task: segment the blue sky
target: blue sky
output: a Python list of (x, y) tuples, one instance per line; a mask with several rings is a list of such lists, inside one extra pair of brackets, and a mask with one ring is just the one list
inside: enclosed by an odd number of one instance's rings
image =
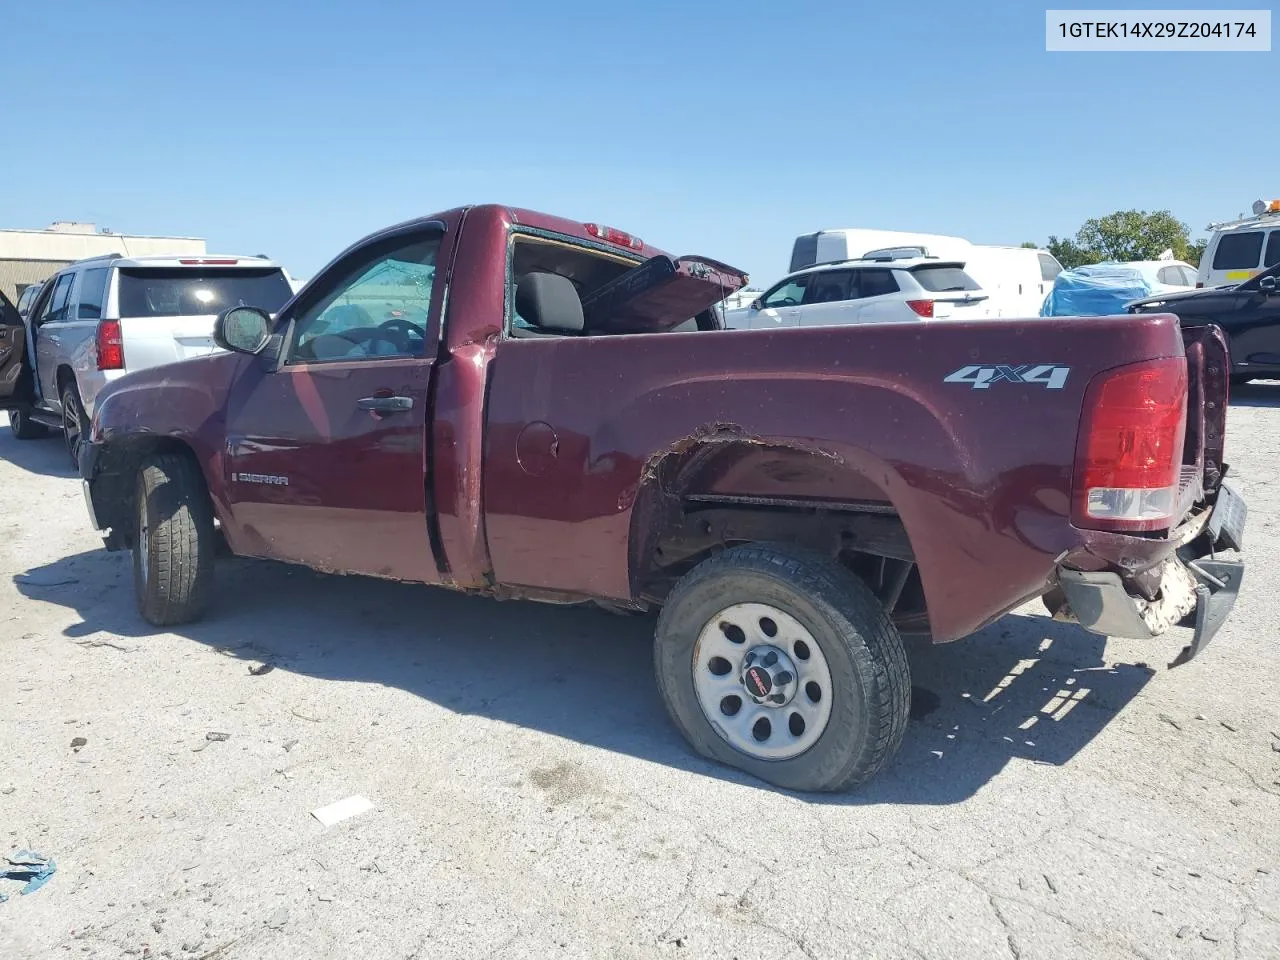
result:
[(917, 3), (591, 2), (480, 2), (149, 3), (80, 1), (64, 4), (12, 4), (5, 14), (7, 48), (0, 62), (0, 99), (8, 134), (0, 163), (0, 227), (42, 227), (55, 219), (91, 220), (119, 231), (204, 236), (218, 252), (267, 253), (307, 277), (346, 244), (381, 225), (469, 202), (504, 202), (618, 226), (672, 251), (716, 257), (750, 271), (757, 286), (783, 274), (795, 235), (833, 225), (958, 233), (978, 242), (1015, 243), (1073, 233), (1083, 219), (1121, 208), (1170, 209), (1195, 229), (1245, 210), (1256, 198), (1280, 196), (1280, 131), (1268, 99), (1280, 70), (1276, 54), (1049, 54), (1044, 51), (1044, 3)]

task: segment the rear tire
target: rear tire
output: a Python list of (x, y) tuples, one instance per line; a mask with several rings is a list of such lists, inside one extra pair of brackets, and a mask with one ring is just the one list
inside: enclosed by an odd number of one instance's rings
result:
[(28, 403), (8, 410), (9, 425), (11, 432), (16, 439), (23, 440), (37, 439), (47, 436), (47, 428), (31, 419), (32, 408)]
[(205, 612), (211, 592), (216, 540), (211, 507), (202, 474), (192, 457), (180, 454), (160, 454), (147, 459), (138, 472), (133, 556), (135, 595), (139, 612), (149, 622), (160, 627), (195, 621)]
[(88, 428), (87, 418), (77, 385), (74, 380), (69, 380), (63, 387), (61, 397), (64, 442), (74, 470), (79, 471), (79, 453)]
[[(659, 688), (671, 719), (698, 753), (784, 788), (805, 791), (843, 791), (873, 778), (896, 753), (906, 729), (911, 696), (909, 669), (902, 641), (870, 587), (844, 568), (817, 554), (786, 548), (755, 545), (732, 548), (701, 563), (677, 583), (662, 610), (655, 637), (655, 665)], [(773, 672), (765, 685), (750, 674), (763, 663)]]

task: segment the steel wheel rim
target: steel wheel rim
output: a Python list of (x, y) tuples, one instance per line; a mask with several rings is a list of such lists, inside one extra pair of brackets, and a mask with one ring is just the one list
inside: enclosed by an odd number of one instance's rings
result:
[[(831, 714), (833, 695), (830, 667), (812, 632), (787, 612), (769, 604), (741, 603), (723, 609), (709, 620), (699, 635), (693, 651), (693, 688), (704, 715), (718, 735), (736, 750), (756, 759), (775, 761), (791, 759), (812, 748), (826, 730)], [(749, 668), (762, 663), (772, 653), (776, 659), (769, 667), (775, 679), (785, 673), (795, 673), (790, 684), (767, 687), (770, 696), (787, 698), (781, 703), (757, 701), (765, 687), (750, 692), (746, 684), (755, 682)]]

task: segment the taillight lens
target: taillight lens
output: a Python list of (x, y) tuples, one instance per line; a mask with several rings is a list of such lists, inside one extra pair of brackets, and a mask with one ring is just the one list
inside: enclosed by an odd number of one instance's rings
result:
[(1159, 530), (1171, 525), (1177, 501), (1187, 413), (1187, 370), (1185, 358), (1165, 358), (1124, 366), (1097, 376), (1089, 383), (1078, 446), (1074, 493), (1075, 521), (1079, 526), (1136, 531)]
[(934, 301), (930, 300), (909, 300), (905, 302), (917, 315), (923, 318), (934, 318)]
[(118, 370), (124, 368), (124, 361), (121, 329), (119, 320), (100, 320), (96, 330), (97, 364), (99, 370)]

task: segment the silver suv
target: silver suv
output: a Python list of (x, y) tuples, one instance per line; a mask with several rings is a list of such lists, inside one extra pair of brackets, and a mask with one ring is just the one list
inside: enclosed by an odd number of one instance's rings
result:
[(859, 259), (824, 264), (792, 273), (768, 289), (745, 310), (726, 311), (726, 325), (737, 330), (796, 326), (839, 325), (948, 319), (953, 320), (988, 318), (987, 295), (964, 269), (964, 262), (929, 258), (913, 247), (874, 251)]
[(162, 256), (128, 257), (110, 255), (72, 263), (45, 282), (24, 320), (29, 331), (26, 363), (32, 370), (3, 405), (9, 408), (10, 429), (21, 440), (43, 435), (49, 427), (62, 433), (74, 465), (99, 392), (106, 383), (131, 371), (179, 361), (217, 351), (211, 335), (217, 313), (236, 305), (255, 306), (274, 314), (294, 295), (290, 281), (281, 265), (261, 257), (209, 256)]

